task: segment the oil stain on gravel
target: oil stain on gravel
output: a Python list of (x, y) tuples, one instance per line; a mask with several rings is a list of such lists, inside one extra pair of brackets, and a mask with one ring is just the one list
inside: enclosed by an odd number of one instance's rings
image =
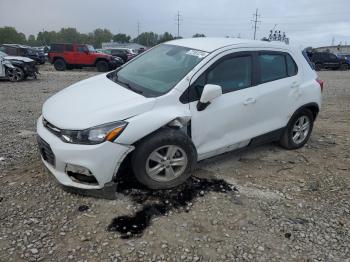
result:
[(166, 215), (169, 211), (174, 209), (187, 212), (189, 211), (193, 200), (204, 195), (209, 192), (229, 193), (234, 194), (237, 190), (234, 186), (222, 180), (191, 177), (182, 185), (176, 188), (167, 190), (150, 190), (143, 187), (132, 180), (120, 180), (118, 186), (118, 193), (126, 195), (130, 197), (132, 201), (138, 204), (143, 204), (143, 208), (131, 216), (121, 216), (114, 218), (107, 228), (108, 231), (115, 231), (120, 233), (122, 238), (126, 239), (141, 236), (145, 229), (150, 225), (151, 221), (154, 217), (162, 216)]

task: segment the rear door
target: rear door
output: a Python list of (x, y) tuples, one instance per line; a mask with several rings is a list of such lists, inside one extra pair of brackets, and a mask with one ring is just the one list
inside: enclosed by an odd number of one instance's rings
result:
[(75, 58), (76, 60), (73, 44), (65, 44), (64, 46), (63, 44), (62, 53), (63, 51), (63, 56), (65, 60), (68, 64), (75, 64)]
[(267, 51), (258, 51), (255, 56), (258, 69), (258, 91), (259, 89), (258, 102), (256, 105), (256, 109), (259, 115), (256, 125), (260, 133), (259, 135), (265, 134), (279, 129), (285, 127), (290, 117), (290, 108), (293, 108), (302, 95), (300, 85), (301, 87), (301, 72), (298, 72), (297, 64), (290, 54), (285, 52)]
[(326, 67), (331, 68), (338, 68), (340, 66), (339, 61), (339, 60), (336, 56), (336, 55), (329, 53), (324, 53), (323, 55), (325, 63), (324, 63)]

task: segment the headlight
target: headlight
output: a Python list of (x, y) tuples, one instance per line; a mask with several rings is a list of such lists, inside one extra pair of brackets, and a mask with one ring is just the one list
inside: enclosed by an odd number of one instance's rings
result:
[(127, 122), (121, 121), (110, 123), (104, 125), (98, 126), (83, 130), (61, 130), (61, 138), (64, 142), (76, 144), (88, 144), (90, 145), (95, 144), (99, 144), (106, 141), (110, 141), (113, 142), (123, 131), (127, 125)]

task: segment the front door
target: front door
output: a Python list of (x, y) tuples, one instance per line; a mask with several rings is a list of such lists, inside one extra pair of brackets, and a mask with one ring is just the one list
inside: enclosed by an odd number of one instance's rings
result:
[[(191, 85), (189, 93), (190, 100), (191, 120), (191, 131), (192, 139), (197, 149), (199, 160), (214, 155), (235, 149), (247, 145), (250, 139), (256, 136), (259, 132), (255, 127), (259, 114), (256, 109), (258, 90), (254, 83), (255, 81), (253, 73), (254, 69), (253, 60), (253, 56), (251, 52), (239, 52), (224, 56), (217, 61), (210, 67)], [(213, 100), (207, 108), (202, 111), (198, 111), (197, 106), (198, 101), (205, 84), (214, 84), (222, 86), (223, 95)]]
[(95, 62), (94, 60), (95, 58), (89, 52), (88, 48), (84, 45), (77, 45), (76, 60), (76, 62), (75, 63), (79, 65), (91, 65)]

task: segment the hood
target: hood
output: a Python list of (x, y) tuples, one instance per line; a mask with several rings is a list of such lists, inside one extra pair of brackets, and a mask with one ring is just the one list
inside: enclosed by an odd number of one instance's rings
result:
[(33, 62), (35, 61), (31, 59), (26, 57), (18, 56), (5, 56), (4, 59), (9, 60), (14, 60), (26, 62)]
[(43, 104), (43, 117), (52, 124), (62, 129), (77, 130), (81, 130), (103, 124), (126, 119), (131, 117), (151, 110), (155, 102), (155, 98), (147, 98), (121, 86), (107, 78), (106, 74), (102, 74), (77, 83), (61, 91), (50, 98)]

